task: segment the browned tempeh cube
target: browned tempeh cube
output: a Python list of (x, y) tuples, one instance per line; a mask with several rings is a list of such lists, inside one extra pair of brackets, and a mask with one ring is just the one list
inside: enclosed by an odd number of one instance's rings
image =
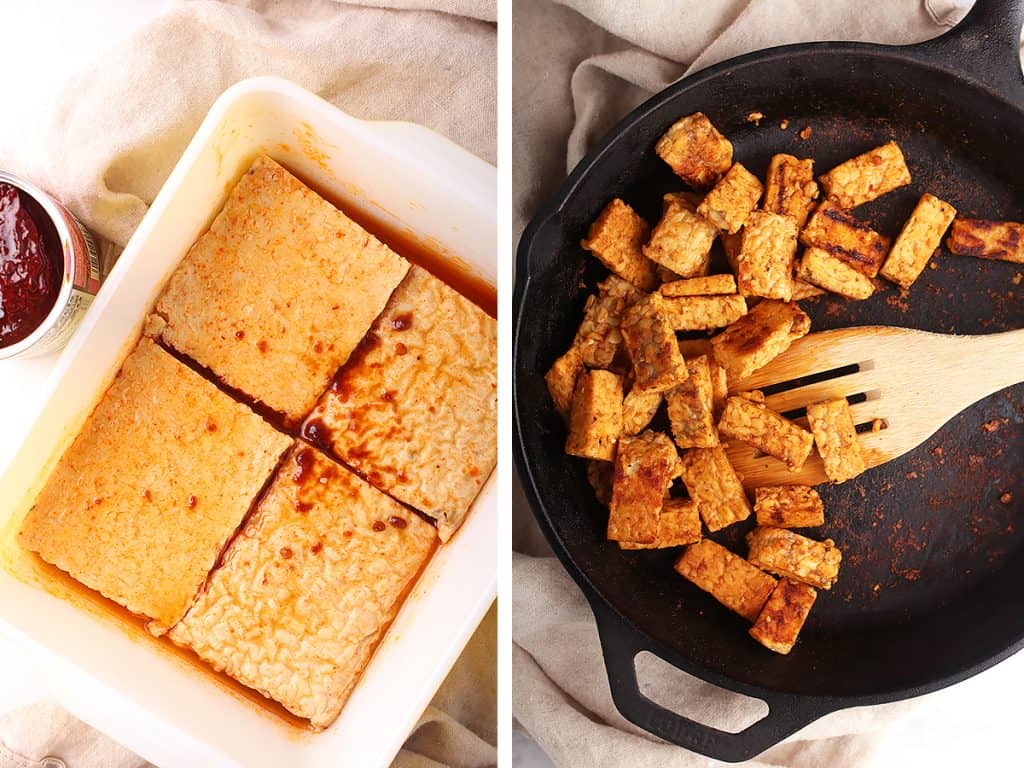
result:
[(800, 240), (804, 245), (822, 248), (870, 278), (876, 276), (888, 253), (890, 242), (888, 238), (876, 232), (844, 210), (829, 202), (824, 202), (817, 208), (800, 235)]
[(797, 243), (798, 229), (794, 220), (781, 214), (759, 211), (751, 213), (743, 230), (741, 248), (737, 263), (737, 277), (738, 289), (741, 294), (758, 296), (789, 301), (793, 291), (793, 272)]
[(724, 449), (720, 446), (709, 448), (696, 448), (685, 451), (681, 456), (683, 482), (692, 498), (697, 504), (702, 518), (710, 531), (714, 532), (747, 518), (751, 512), (751, 507), (738, 476), (728, 459)]
[(678, 176), (692, 186), (702, 188), (711, 186), (728, 170), (732, 162), (732, 145), (712, 124), (704, 114), (698, 112), (682, 118), (672, 125), (656, 144), (656, 152), (672, 169)]
[(819, 194), (819, 188), (814, 179), (812, 159), (800, 159), (788, 154), (775, 154), (771, 160), (767, 176), (765, 193), (762, 208), (766, 211), (787, 216), (795, 220), (798, 229), (803, 227)]
[(906, 289), (918, 278), (928, 261), (941, 244), (941, 238), (956, 215), (955, 209), (949, 204), (926, 192), (921, 198), (893, 245), (889, 255), (879, 274)]
[(755, 500), (754, 511), (759, 525), (785, 528), (816, 527), (824, 524), (824, 505), (817, 491), (810, 486), (796, 485), (758, 487), (755, 491)]
[(840, 483), (853, 478), (864, 472), (866, 467), (849, 405), (845, 397), (833, 400), (810, 404), (807, 408), (807, 417), (820, 454), (823, 460), (826, 474), (832, 482)]
[(811, 433), (790, 421), (761, 403), (757, 403), (742, 397), (729, 397), (718, 425), (719, 432), (723, 437), (742, 441), (782, 461), (793, 471), (800, 470), (813, 448), (813, 437)]
[(572, 401), (569, 430), (565, 449), (568, 454), (581, 457), (609, 461), (614, 459), (616, 444), (622, 429), (622, 404), (623, 398), (621, 377), (611, 372), (602, 370), (583, 371), (578, 377)]
[(820, 178), (827, 198), (846, 210), (868, 202), (911, 182), (911, 176), (899, 147), (894, 140), (840, 164)]
[(636, 437), (622, 437), (616, 457), (607, 536), (610, 540), (632, 542), (643, 544), (655, 541), (658, 530), (658, 522), (667, 489), (678, 464), (678, 452), (667, 435), (649, 430)]
[(584, 368), (580, 348), (574, 345), (569, 350), (556, 360), (546, 374), (545, 379), (549, 393), (558, 412), (564, 419), (568, 420), (570, 412), (573, 394), (578, 376)]
[(796, 273), (798, 278), (819, 287), (855, 300), (867, 299), (874, 293), (875, 285), (871, 279), (841, 259), (834, 256), (824, 249), (813, 247), (806, 247)]
[(745, 223), (750, 212), (754, 210), (761, 196), (763, 189), (761, 182), (740, 163), (735, 163), (709, 193), (697, 208), (697, 213), (705, 218), (721, 230), (730, 233), (736, 233)]
[(662, 393), (657, 391), (649, 391), (633, 386), (625, 398), (623, 404), (623, 433), (627, 435), (635, 435), (646, 428), (656, 413), (662, 401)]
[(752, 637), (767, 648), (777, 653), (788, 654), (793, 647), (817, 596), (817, 592), (813, 587), (786, 579), (781, 579), (773, 591), (749, 632)]
[(677, 339), (669, 318), (666, 300), (658, 294), (651, 294), (631, 307), (626, 313), (621, 326), (626, 348), (632, 361), (635, 375), (635, 386), (648, 391), (663, 391), (675, 386), (686, 378), (687, 374), (684, 359), (679, 351)]
[(642, 249), (649, 236), (649, 225), (630, 206), (617, 197), (609, 203), (590, 227), (587, 238), (581, 241), (581, 246), (592, 253), (609, 270), (642, 290), (652, 290), (658, 283), (655, 265), (643, 253)]
[(693, 212), (695, 212), (702, 199), (700, 195), (691, 191), (676, 191), (663, 194), (663, 213), (667, 211), (672, 205), (679, 205)]
[(702, 539), (685, 550), (674, 567), (678, 573), (701, 589), (710, 594), (723, 605), (751, 622), (755, 621), (775, 586), (776, 580), (739, 556), (710, 539)]
[(728, 395), (728, 375), (726, 369), (716, 361), (713, 355), (713, 348), (709, 339), (681, 339), (678, 347), (686, 360), (702, 356), (707, 356), (709, 365), (712, 387), (713, 410), (717, 423), (717, 418), (721, 413)]
[(1005, 261), (1016, 263), (1024, 263), (1024, 224), (1015, 222), (957, 218), (953, 223), (950, 233), (946, 240), (946, 245), (953, 254)]
[(818, 287), (795, 276), (793, 283), (794, 285), (791, 301), (799, 301), (827, 294), (825, 290)]
[(655, 539), (652, 543), (618, 542), (621, 549), (657, 549), (687, 545), (699, 541), (702, 535), (701, 523), (696, 503), (687, 499), (669, 499), (664, 500), (663, 507), (658, 519), (658, 531)]
[(747, 534), (748, 560), (761, 569), (826, 590), (830, 589), (837, 579), (842, 555), (830, 538), (819, 542), (787, 529), (763, 526), (759, 526)]
[(663, 296), (671, 297), (722, 295), (733, 294), (737, 292), (736, 278), (730, 274), (714, 275), (677, 280), (660, 285), (659, 291)]
[(797, 339), (807, 334), (810, 329), (810, 319), (796, 304), (772, 300), (763, 300), (749, 312), (712, 339), (714, 354), (717, 361), (726, 368), (732, 380), (742, 379), (765, 365), (786, 350)]
[(681, 448), (700, 448), (716, 446), (720, 443), (714, 420), (714, 393), (709, 360), (708, 356), (701, 356), (687, 361), (688, 377), (686, 381), (666, 393), (665, 398), (673, 435), (677, 445)]
[(606, 507), (610, 505), (611, 500), (614, 474), (614, 463), (598, 460), (588, 460), (586, 469), (588, 482), (594, 491), (599, 503)]
[(663, 215), (653, 231), (649, 241), (643, 247), (643, 255), (651, 261), (668, 269), (673, 273), (682, 277), (688, 277), (705, 274), (710, 263), (710, 252), (718, 230), (715, 226), (693, 210), (687, 199), (666, 196)]
[(615, 275), (610, 275), (597, 285), (598, 293), (588, 297), (584, 311), (584, 317), (574, 340), (573, 344), (579, 348), (582, 361), (587, 367), (606, 368), (611, 366), (622, 345), (622, 338), (620, 330), (621, 320), (625, 311), (644, 295), (630, 283)]
[(724, 327), (734, 322), (747, 313), (747, 304), (743, 296), (736, 294), (712, 296), (689, 296), (665, 298), (664, 303), (668, 321), (674, 331), (710, 330)]

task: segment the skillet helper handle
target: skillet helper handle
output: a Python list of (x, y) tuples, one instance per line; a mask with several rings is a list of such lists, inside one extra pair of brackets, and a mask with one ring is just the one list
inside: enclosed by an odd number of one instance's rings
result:
[(643, 637), (596, 596), (589, 600), (596, 620), (612, 697), (617, 709), (626, 719), (663, 740), (715, 759), (728, 762), (739, 762), (751, 759), (812, 722), (836, 709), (825, 700), (808, 697), (774, 694), (765, 700), (769, 707), (768, 716), (737, 733), (732, 733), (699, 723), (665, 708), (646, 697), (640, 690), (636, 672), (635, 656), (643, 650), (660, 655), (644, 641)]

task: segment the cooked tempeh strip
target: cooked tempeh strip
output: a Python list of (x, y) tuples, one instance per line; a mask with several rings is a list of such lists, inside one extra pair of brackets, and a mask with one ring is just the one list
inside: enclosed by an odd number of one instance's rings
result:
[(652, 290), (658, 283), (655, 264), (643, 255), (642, 247), (649, 235), (649, 225), (630, 206), (617, 197), (609, 203), (591, 225), (587, 238), (581, 241), (581, 246), (592, 253), (607, 269), (643, 291)]
[(705, 355), (687, 361), (688, 377), (686, 381), (669, 391), (665, 395), (672, 432), (677, 445), (681, 448), (699, 448), (716, 446), (720, 443), (714, 420), (713, 405), (714, 397), (709, 358)]
[(830, 538), (819, 542), (787, 529), (764, 526), (759, 526), (747, 534), (748, 560), (763, 570), (826, 590), (830, 589), (837, 579), (842, 555)]
[(747, 518), (751, 513), (751, 507), (740, 480), (721, 446), (709, 448), (696, 448), (685, 451), (681, 456), (682, 479), (690, 496), (697, 504), (702, 518), (710, 531), (714, 532)]
[(798, 229), (794, 220), (784, 215), (760, 211), (751, 213), (743, 229), (741, 248), (737, 261), (737, 277), (738, 289), (741, 294), (758, 296), (789, 301), (793, 291), (793, 273), (797, 243)]
[(718, 229), (691, 208), (688, 200), (666, 196), (663, 215), (653, 231), (649, 241), (643, 247), (642, 252), (646, 258), (683, 278), (706, 274), (710, 261), (710, 254)]
[(674, 123), (656, 144), (656, 154), (668, 164), (677, 175), (693, 187), (702, 188), (710, 187), (728, 170), (732, 162), (733, 149), (731, 143), (717, 130), (703, 113), (698, 112), (682, 118)]
[(758, 487), (755, 491), (755, 500), (754, 511), (759, 525), (787, 528), (814, 527), (824, 525), (824, 505), (817, 491), (810, 486), (796, 485)]
[(598, 293), (588, 297), (584, 311), (584, 316), (572, 345), (579, 347), (582, 361), (587, 367), (600, 368), (610, 367), (622, 346), (620, 326), (625, 311), (644, 295), (630, 283), (615, 275), (610, 275), (597, 285)]
[(953, 254), (1005, 261), (1016, 263), (1024, 263), (1024, 224), (1016, 222), (958, 218), (953, 223), (950, 233), (946, 240), (946, 245)]
[(876, 276), (888, 253), (890, 242), (888, 238), (876, 232), (844, 210), (828, 201), (818, 207), (800, 234), (800, 242), (807, 246), (822, 248), (868, 277)]
[(723, 437), (742, 441), (785, 463), (793, 471), (800, 470), (813, 448), (813, 435), (764, 405), (742, 397), (729, 397), (718, 425), (719, 432)]
[(711, 340), (716, 360), (727, 369), (730, 378), (736, 380), (744, 378), (762, 367), (789, 348), (793, 341), (807, 334), (810, 329), (810, 319), (796, 304), (765, 299)]
[(679, 574), (710, 595), (723, 605), (749, 621), (754, 622), (774, 589), (777, 580), (710, 539), (703, 539), (687, 547), (675, 565), (675, 569)]
[(879, 272), (882, 276), (906, 289), (917, 279), (934, 253), (940, 246), (942, 237), (955, 217), (956, 211), (952, 206), (931, 194), (924, 193), (896, 240), (886, 261)]
[(714, 275), (677, 280), (660, 285), (659, 292), (666, 297), (701, 296), (734, 294), (738, 291), (735, 277), (730, 274)]
[(637, 437), (622, 437), (616, 457), (607, 536), (610, 540), (632, 542), (643, 544), (654, 542), (658, 532), (658, 522), (667, 490), (678, 464), (678, 453), (671, 440), (662, 433), (647, 431)]
[(750, 636), (770, 650), (782, 654), (787, 654), (791, 651), (815, 601), (817, 593), (813, 587), (783, 578), (779, 581), (749, 632)]
[(841, 208), (849, 209), (871, 201), (893, 190), (911, 183), (911, 176), (897, 142), (891, 141), (841, 164), (824, 175), (820, 179), (827, 198), (837, 203)]
[(713, 398), (713, 409), (716, 420), (724, 407), (728, 394), (728, 375), (725, 368), (714, 359), (713, 348), (709, 339), (680, 339), (679, 344), (680, 350), (686, 360), (707, 355), (711, 379)]
[(635, 435), (645, 429), (653, 418), (661, 404), (663, 396), (661, 392), (644, 390), (633, 386), (625, 398), (623, 404), (622, 433), (628, 435)]
[(853, 478), (864, 472), (866, 467), (857, 436), (849, 404), (845, 398), (811, 404), (807, 408), (807, 417), (819, 452), (822, 457), (826, 474), (832, 482), (840, 483)]
[(761, 196), (763, 189), (761, 182), (740, 163), (735, 163), (709, 193), (697, 208), (697, 213), (705, 218), (721, 230), (730, 233), (736, 233), (745, 223), (749, 214), (754, 210)]
[(827, 293), (824, 289), (803, 280), (798, 277), (794, 277), (794, 287), (791, 301), (798, 301), (823, 295)]
[(573, 394), (578, 376), (584, 368), (580, 349), (575, 345), (555, 361), (545, 375), (545, 379), (549, 393), (557, 411), (565, 420), (569, 420)]
[(724, 327), (734, 322), (748, 312), (745, 298), (737, 294), (713, 296), (686, 296), (663, 299), (669, 325), (676, 331), (710, 330)]
[(658, 294), (651, 294), (631, 307), (626, 313), (621, 328), (627, 350), (633, 363), (635, 378), (634, 386), (650, 391), (664, 391), (675, 386), (687, 377), (685, 362), (679, 350), (675, 333), (669, 319), (666, 300)]
[(620, 549), (657, 549), (687, 545), (699, 541), (702, 536), (701, 522), (696, 503), (688, 499), (670, 499), (664, 499), (662, 510), (658, 519), (658, 528), (655, 540), (651, 543), (619, 542)]
[(875, 285), (871, 279), (845, 262), (823, 249), (814, 247), (806, 247), (796, 273), (798, 278), (819, 287), (855, 300), (867, 299), (874, 293)]
[(568, 454), (580, 457), (610, 461), (614, 458), (616, 443), (622, 430), (622, 378), (612, 372), (601, 370), (583, 371), (578, 377), (572, 401), (569, 429), (565, 450)]
[(764, 199), (762, 206), (763, 210), (787, 216), (794, 220), (798, 228), (803, 228), (819, 194), (819, 188), (814, 179), (813, 159), (800, 159), (788, 154), (775, 154), (772, 159), (768, 169)]
[(597, 499), (602, 506), (607, 507), (611, 504), (614, 470), (614, 463), (598, 460), (588, 460), (586, 468), (588, 482), (594, 491)]

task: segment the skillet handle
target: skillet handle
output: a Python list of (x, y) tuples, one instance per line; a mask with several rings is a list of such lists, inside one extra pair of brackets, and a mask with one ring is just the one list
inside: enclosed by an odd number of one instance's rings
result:
[(644, 641), (643, 637), (599, 598), (588, 596), (596, 620), (612, 697), (619, 712), (629, 721), (666, 741), (718, 760), (729, 762), (739, 762), (751, 759), (812, 722), (840, 707), (826, 700), (809, 697), (775, 694), (765, 700), (770, 708), (767, 716), (736, 734), (701, 724), (665, 708), (644, 696), (639, 687), (634, 658), (643, 650), (662, 656)]

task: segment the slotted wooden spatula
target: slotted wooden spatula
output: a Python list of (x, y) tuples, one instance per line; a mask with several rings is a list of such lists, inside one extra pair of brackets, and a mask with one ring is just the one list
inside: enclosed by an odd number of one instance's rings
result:
[[(880, 430), (862, 432), (859, 436), (867, 467), (874, 467), (901, 456), (926, 440), (951, 418), (983, 397), (1024, 380), (1024, 329), (982, 336), (956, 336), (883, 326), (867, 326), (811, 334), (795, 342), (788, 350), (762, 369), (730, 386), (730, 392), (766, 390), (766, 405), (807, 427), (803, 409), (810, 403), (842, 397), (850, 398), (855, 425), (875, 423)], [(816, 449), (800, 471), (792, 472), (781, 462), (738, 442), (727, 445), (728, 456), (748, 487), (782, 484), (817, 484), (829, 481)]]

